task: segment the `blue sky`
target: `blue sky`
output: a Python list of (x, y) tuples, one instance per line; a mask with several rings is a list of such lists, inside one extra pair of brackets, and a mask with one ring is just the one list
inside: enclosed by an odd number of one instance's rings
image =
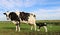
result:
[(4, 12), (9, 11), (22, 11), (31, 13), (35, 13), (36, 15), (36, 19), (39, 20), (60, 20), (60, 0), (0, 0), (0, 21), (5, 21), (6, 19), (5, 15), (3, 15)]

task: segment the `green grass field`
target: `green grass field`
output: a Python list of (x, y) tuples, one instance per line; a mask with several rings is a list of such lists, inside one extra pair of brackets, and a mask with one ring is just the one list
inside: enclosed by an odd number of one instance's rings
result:
[[(4, 21), (0, 21), (0, 35), (60, 35), (60, 25), (56, 25), (50, 24), (47, 25), (48, 30), (47, 34), (45, 31), (44, 33), (44, 29), (43, 26), (40, 30), (42, 31), (34, 31), (34, 28), (31, 32), (30, 27), (30, 25), (26, 24), (21, 24), (21, 31), (20, 32), (16, 32), (15, 29), (15, 25), (11, 22), (7, 21), (9, 22)], [(58, 22), (56, 23), (60, 23), (60, 21)], [(42, 21), (41, 20), (41, 22), (42, 22)], [(49, 22), (49, 21), (48, 20), (48, 22)], [(51, 22), (51, 21), (50, 20), (50, 22)], [(55, 21), (54, 20), (54, 22), (55, 22)], [(38, 28), (37, 27), (37, 29), (38, 29)]]

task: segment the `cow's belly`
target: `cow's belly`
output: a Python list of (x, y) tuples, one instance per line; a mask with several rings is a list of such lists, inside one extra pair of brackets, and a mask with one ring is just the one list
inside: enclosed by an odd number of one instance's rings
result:
[(25, 23), (29, 24), (28, 23), (28, 21), (26, 21), (22, 20), (24, 21), (20, 20), (20, 22)]
[(21, 21), (20, 22), (28, 24), (34, 24), (35, 21), (32, 20), (24, 21), (25, 20)]
[(15, 24), (17, 24), (18, 23), (19, 25), (19, 21), (11, 21)]

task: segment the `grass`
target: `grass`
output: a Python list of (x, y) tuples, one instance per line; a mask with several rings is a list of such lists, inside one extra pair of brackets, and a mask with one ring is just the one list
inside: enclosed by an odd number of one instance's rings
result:
[(34, 31), (34, 28), (31, 32), (30, 27), (30, 25), (26, 24), (21, 24), (21, 31), (20, 32), (16, 32), (15, 29), (15, 25), (11, 22), (5, 22), (1, 21), (0, 24), (0, 35), (60, 35), (59, 32), (60, 34), (60, 25), (56, 25), (50, 24), (47, 25), (48, 30), (47, 34), (45, 31), (44, 33), (44, 29), (43, 26), (40, 30), (42, 31)]

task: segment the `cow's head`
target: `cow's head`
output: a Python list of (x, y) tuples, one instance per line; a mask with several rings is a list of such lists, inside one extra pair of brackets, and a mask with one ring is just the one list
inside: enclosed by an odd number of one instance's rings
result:
[(6, 15), (8, 21), (9, 19), (9, 12), (7, 10), (7, 12), (2, 14)]

